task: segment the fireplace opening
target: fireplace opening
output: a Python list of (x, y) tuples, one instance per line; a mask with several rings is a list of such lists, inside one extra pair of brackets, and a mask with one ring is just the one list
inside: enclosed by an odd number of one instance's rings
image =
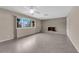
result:
[(48, 27), (48, 31), (52, 31), (56, 32), (56, 27)]

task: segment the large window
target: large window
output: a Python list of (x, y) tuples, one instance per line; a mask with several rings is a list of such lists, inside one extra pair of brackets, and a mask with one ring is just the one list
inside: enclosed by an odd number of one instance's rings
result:
[(17, 28), (21, 28), (34, 27), (35, 25), (35, 21), (30, 20), (32, 19), (26, 18), (17, 18)]

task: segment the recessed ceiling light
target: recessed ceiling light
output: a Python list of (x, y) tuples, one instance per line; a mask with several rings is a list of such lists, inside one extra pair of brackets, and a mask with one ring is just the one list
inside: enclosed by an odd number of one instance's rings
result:
[(34, 13), (34, 9), (30, 9), (30, 13), (33, 14)]

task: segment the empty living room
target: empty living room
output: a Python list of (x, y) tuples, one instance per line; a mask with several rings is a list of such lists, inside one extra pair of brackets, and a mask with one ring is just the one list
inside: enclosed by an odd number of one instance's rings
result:
[(78, 28), (79, 22), (79, 7), (77, 6), (0, 6), (0, 53), (78, 53), (79, 51), (79, 26)]

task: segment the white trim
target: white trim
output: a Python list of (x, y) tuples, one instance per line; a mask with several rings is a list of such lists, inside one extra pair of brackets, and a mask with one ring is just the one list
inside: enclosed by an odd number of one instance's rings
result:
[(79, 51), (77, 47), (76, 47), (74, 43), (71, 39), (69, 35), (67, 33), (67, 36), (73, 45), (77, 51), (78, 53)]
[(14, 40), (12, 39), (7, 39), (5, 40), (0, 40), (0, 43), (3, 42), (10, 40)]

